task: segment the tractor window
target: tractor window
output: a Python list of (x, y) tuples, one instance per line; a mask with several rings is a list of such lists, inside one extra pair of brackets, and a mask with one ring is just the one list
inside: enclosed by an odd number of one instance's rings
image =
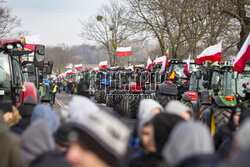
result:
[(226, 96), (230, 95), (234, 95), (235, 93), (235, 83), (233, 79), (233, 73), (231, 72), (225, 72), (223, 76), (223, 81), (222, 86), (223, 94)]
[(10, 84), (11, 86), (10, 68), (9, 63), (9, 59), (8, 55), (3, 53), (4, 52), (0, 52), (0, 101), (5, 100), (11, 100), (11, 89)]
[(186, 64), (175, 64), (173, 70), (174, 71), (176, 72), (176, 76), (177, 74), (179, 78), (187, 78), (185, 74), (183, 72), (184, 69)]
[(245, 93), (244, 95), (243, 91), (245, 88), (244, 89), (243, 84), (250, 82), (250, 74), (248, 73), (249, 74), (245, 73), (239, 73), (237, 79), (237, 92), (241, 97), (245, 97)]
[(212, 84), (219, 84), (219, 81), (220, 77), (219, 72), (215, 71), (213, 71), (212, 76)]
[(19, 58), (15, 56), (15, 57), (12, 58), (13, 74), (13, 80), (14, 86), (21, 87), (22, 87), (22, 80), (21, 69), (19, 61)]

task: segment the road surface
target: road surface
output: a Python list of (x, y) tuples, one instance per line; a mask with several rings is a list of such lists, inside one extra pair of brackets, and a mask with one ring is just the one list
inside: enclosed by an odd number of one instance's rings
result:
[[(67, 112), (68, 105), (70, 101), (74, 95), (70, 95), (65, 93), (66, 92), (60, 92), (62, 93), (57, 93), (56, 96), (55, 104), (52, 107), (56, 112), (61, 120), (65, 120), (63, 119), (66, 118), (68, 113)], [(97, 104), (101, 109), (107, 112), (116, 117), (126, 124), (128, 127), (132, 129), (136, 120), (135, 119), (131, 119), (125, 116), (119, 114), (113, 110), (113, 108), (108, 107), (104, 104), (103, 103), (101, 104)]]

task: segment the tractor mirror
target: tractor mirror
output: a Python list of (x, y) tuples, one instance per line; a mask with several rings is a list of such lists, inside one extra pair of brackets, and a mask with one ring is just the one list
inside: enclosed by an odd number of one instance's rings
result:
[(199, 80), (201, 79), (201, 73), (202, 72), (198, 71), (196, 73), (196, 79)]
[(46, 68), (46, 73), (50, 75), (52, 73), (53, 65), (53, 61), (48, 61), (48, 66)]
[(43, 45), (36, 45), (35, 48), (34, 59), (34, 63), (36, 67), (43, 68), (45, 56), (44, 57), (45, 53), (45, 46)]

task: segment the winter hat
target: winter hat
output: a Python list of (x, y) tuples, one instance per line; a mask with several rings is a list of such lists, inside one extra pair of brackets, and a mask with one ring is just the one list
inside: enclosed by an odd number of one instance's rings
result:
[(171, 133), (168, 141), (165, 145), (162, 152), (162, 155), (164, 159), (168, 164), (170, 166), (174, 166), (176, 165), (185, 159), (190, 157), (200, 155), (211, 154), (215, 151), (214, 150), (213, 142), (208, 129), (205, 126), (198, 122), (186, 122), (186, 121), (179, 124), (175, 127)]
[(70, 122), (79, 122), (87, 118), (84, 116), (86, 115), (97, 112), (100, 110), (99, 108), (94, 102), (87, 98), (82, 96), (74, 96), (69, 104), (68, 111), (69, 109), (68, 116), (70, 118), (68, 118)]
[(193, 117), (193, 113), (191, 109), (188, 106), (177, 100), (171, 100), (165, 107), (165, 111), (168, 113), (175, 114), (179, 116), (182, 116), (185, 112), (189, 112), (191, 116), (192, 117)]
[(175, 125), (182, 121), (184, 121), (182, 118), (176, 115), (167, 113), (162, 113), (157, 115), (156, 115), (153, 120), (154, 134), (155, 145), (158, 153), (162, 153), (161, 152), (163, 148), (163, 147), (168, 140), (170, 134)]
[(115, 166), (118, 162), (118, 160), (124, 156), (126, 151), (129, 135), (129, 129), (121, 121), (107, 113), (108, 112), (100, 111), (99, 108), (92, 101), (85, 97), (75, 96), (72, 100), (69, 105), (69, 112), (70, 116), (68, 121), (76, 124), (73, 125), (73, 132), (70, 133), (69, 138), (70, 141), (78, 141), (83, 147), (91, 151), (95, 154), (101, 159), (107, 163), (111, 166)]
[(37, 120), (37, 121), (30, 125), (23, 133), (20, 140), (20, 146), (21, 154), (25, 163), (29, 165), (31, 163), (35, 160), (36, 160), (37, 157), (46, 152), (54, 150), (56, 148), (54, 140), (51, 134), (51, 131), (49, 126), (45, 121), (41, 120)]
[(51, 129), (51, 132), (54, 133), (55, 133), (58, 128), (59, 124), (58, 118), (55, 112), (54, 112), (50, 106), (42, 104), (40, 104), (36, 106), (33, 111), (31, 118), (31, 124), (38, 120), (43, 120), (48, 124)]
[(162, 111), (161, 112), (163, 111), (163, 107), (156, 101), (151, 99), (145, 99), (141, 100), (139, 105), (138, 122), (139, 122), (138, 125), (138, 136), (140, 137), (141, 135), (142, 127), (146, 124), (152, 120), (152, 118), (157, 114), (151, 110), (155, 109), (153, 108), (158, 108)]
[(246, 118), (248, 119), (245, 119), (239, 129), (236, 133), (235, 135), (235, 139), (242, 149), (243, 148), (250, 148), (250, 118)]
[(64, 147), (69, 147), (68, 136), (70, 132), (72, 129), (72, 124), (70, 123), (65, 123), (61, 125), (58, 129), (54, 135), (54, 137), (56, 144), (57, 144)]

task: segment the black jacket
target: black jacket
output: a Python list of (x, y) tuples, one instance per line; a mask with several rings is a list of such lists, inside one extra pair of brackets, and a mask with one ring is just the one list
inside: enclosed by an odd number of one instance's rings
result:
[(36, 160), (31, 163), (30, 167), (70, 167), (69, 163), (66, 160), (65, 156), (61, 152), (57, 151), (52, 151), (45, 153), (39, 156)]
[(159, 166), (162, 162), (163, 160), (161, 156), (159, 154), (151, 152), (152, 153), (144, 154), (142, 155), (137, 158), (134, 159), (129, 162), (129, 167), (155, 167)]
[(214, 167), (218, 166), (218, 162), (219, 162), (217, 157), (214, 155), (201, 155), (197, 156), (193, 156), (184, 160), (174, 167)]

